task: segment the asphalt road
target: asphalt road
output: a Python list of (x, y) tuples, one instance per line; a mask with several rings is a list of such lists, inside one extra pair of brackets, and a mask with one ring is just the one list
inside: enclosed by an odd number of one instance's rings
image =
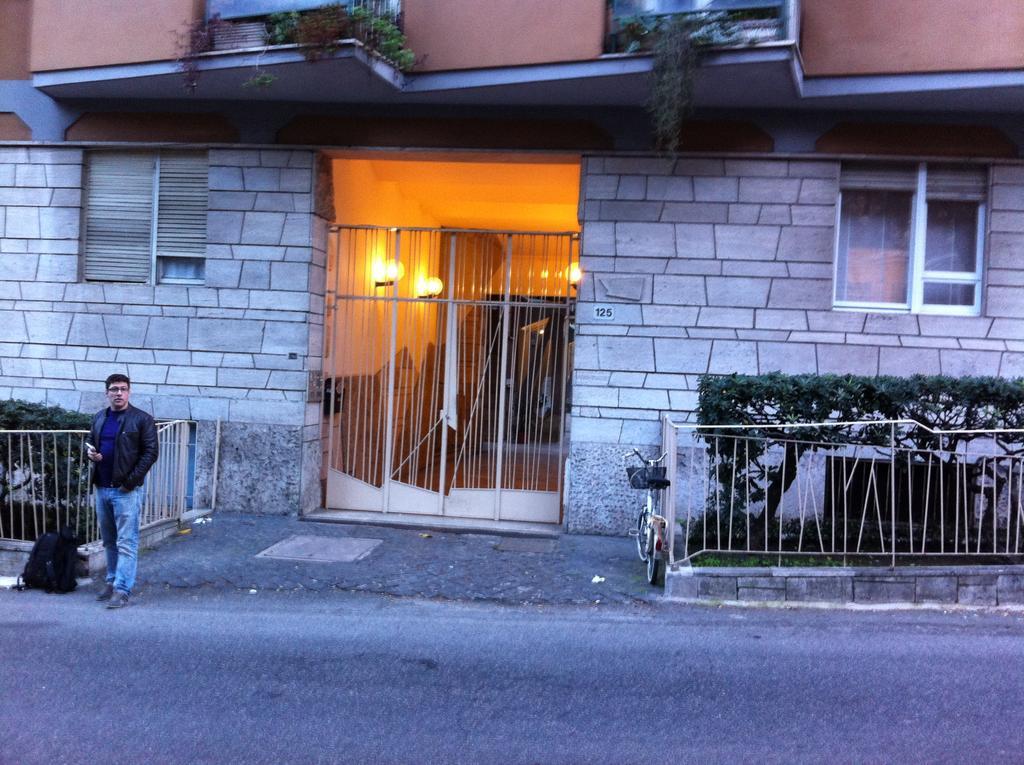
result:
[(931, 762), (1021, 762), (1024, 758), (1024, 616), (1016, 614), (743, 610), (664, 606), (512, 608), (338, 594), (164, 595), (116, 612), (105, 611), (82, 593), (64, 597), (0, 591), (0, 760), (4, 763), (374, 763)]

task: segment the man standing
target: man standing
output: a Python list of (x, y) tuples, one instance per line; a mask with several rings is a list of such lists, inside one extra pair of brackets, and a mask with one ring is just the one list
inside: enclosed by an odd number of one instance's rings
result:
[(130, 380), (123, 374), (111, 374), (105, 383), (109, 406), (94, 416), (87, 445), (89, 458), (93, 463), (92, 483), (95, 487), (96, 510), (107, 561), (106, 583), (96, 600), (107, 602), (107, 609), (127, 606), (136, 575), (141, 505), (143, 501), (143, 482), (146, 474), (158, 457), (158, 440), (155, 422), (149, 414), (129, 404)]

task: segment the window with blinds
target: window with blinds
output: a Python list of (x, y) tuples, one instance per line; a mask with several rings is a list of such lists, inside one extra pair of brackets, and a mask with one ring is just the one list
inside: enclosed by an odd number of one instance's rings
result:
[(981, 307), (983, 242), (988, 173), (985, 167), (946, 165), (884, 165), (865, 163), (847, 163), (841, 171), (834, 304), (840, 307), (978, 316)]
[(119, 152), (95, 151), (88, 154), (85, 187), (84, 276), (85, 280), (143, 283), (157, 282), (195, 284), (202, 283), (206, 242), (206, 223), (208, 203), (208, 161), (206, 152)]

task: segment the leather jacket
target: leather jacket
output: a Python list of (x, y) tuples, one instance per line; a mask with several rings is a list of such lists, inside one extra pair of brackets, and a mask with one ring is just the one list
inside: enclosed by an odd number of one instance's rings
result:
[[(115, 443), (111, 483), (113, 487), (119, 487), (127, 491), (132, 490), (142, 485), (147, 472), (157, 460), (159, 452), (157, 432), (155, 422), (151, 415), (129, 404), (120, 419), (120, 424)], [(99, 448), (101, 434), (108, 412), (106, 408), (94, 415), (90, 432), (90, 442)], [(98, 479), (99, 472), (94, 465), (90, 482), (95, 485)]]

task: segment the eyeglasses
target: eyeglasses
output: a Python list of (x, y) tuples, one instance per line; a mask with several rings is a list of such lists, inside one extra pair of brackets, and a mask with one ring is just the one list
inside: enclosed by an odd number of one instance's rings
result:
[(107, 393), (125, 393), (129, 391), (129, 387), (112, 387), (107, 389)]

